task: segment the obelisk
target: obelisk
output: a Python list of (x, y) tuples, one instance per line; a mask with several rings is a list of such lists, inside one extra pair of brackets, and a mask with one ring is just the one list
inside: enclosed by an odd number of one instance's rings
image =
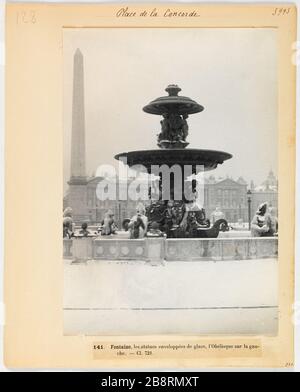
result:
[(72, 130), (71, 153), (71, 172), (70, 181), (78, 183), (82, 182), (86, 183), (85, 153), (85, 121), (84, 98), (84, 69), (83, 56), (80, 50), (78, 48), (74, 55), (73, 78), (73, 93), (72, 116)]
[(73, 220), (77, 223), (88, 221), (87, 204), (87, 181), (85, 163), (85, 121), (84, 98), (84, 68), (83, 55), (79, 49), (77, 49), (74, 55), (73, 76), (73, 88), (72, 111), (72, 123), (71, 146), (71, 168), (69, 184), (69, 205), (73, 211)]

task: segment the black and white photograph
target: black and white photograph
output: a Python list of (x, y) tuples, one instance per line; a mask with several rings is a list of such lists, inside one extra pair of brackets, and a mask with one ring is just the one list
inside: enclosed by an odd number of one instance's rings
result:
[(63, 311), (65, 335), (162, 335), (166, 334), (199, 335), (257, 335), (276, 336), (278, 330), (278, 215), (285, 211), (278, 211), (278, 84), (277, 31), (273, 28), (126, 28), (70, 28), (63, 31), (63, 209), (62, 214), (64, 290)]

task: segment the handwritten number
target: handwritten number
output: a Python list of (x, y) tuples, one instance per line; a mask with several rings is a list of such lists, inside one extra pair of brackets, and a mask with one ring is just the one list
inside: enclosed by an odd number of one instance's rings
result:
[(285, 367), (294, 367), (294, 363), (292, 362), (287, 362), (285, 365)]
[(17, 13), (17, 24), (35, 24), (37, 21), (36, 15), (35, 11), (22, 11)]
[(275, 8), (272, 14), (274, 16), (279, 16), (277, 17), (281, 16), (288, 15), (290, 11), (290, 8)]

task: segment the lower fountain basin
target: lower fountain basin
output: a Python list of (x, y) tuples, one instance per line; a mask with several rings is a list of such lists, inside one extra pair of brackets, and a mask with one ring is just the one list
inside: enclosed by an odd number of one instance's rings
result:
[(205, 171), (213, 170), (220, 164), (229, 159), (233, 156), (226, 152), (213, 150), (199, 149), (156, 149), (154, 150), (144, 150), (125, 152), (116, 155), (114, 159), (120, 160), (127, 164), (130, 167), (137, 165), (143, 165), (150, 174), (152, 165), (160, 165), (167, 164), (169, 167), (176, 164), (182, 167), (186, 165), (202, 165)]

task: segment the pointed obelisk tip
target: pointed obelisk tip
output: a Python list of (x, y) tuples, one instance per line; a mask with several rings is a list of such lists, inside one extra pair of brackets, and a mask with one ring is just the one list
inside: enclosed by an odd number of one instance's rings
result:
[(74, 56), (78, 56), (82, 57), (83, 55), (80, 49), (78, 47), (75, 52)]

